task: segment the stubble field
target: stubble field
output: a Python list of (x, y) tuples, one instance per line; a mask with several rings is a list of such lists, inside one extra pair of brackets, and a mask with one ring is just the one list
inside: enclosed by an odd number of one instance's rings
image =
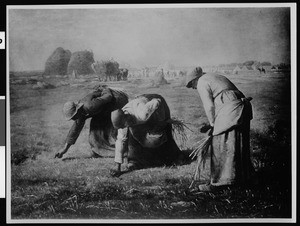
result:
[[(89, 124), (88, 120), (77, 142), (62, 159), (54, 159), (54, 155), (62, 146), (72, 123), (64, 120), (61, 108), (67, 100), (77, 100), (92, 90), (99, 82), (93, 77), (70, 80), (66, 78), (42, 78), (43, 81), (53, 84), (52, 88), (35, 89), (32, 84), (20, 81), (20, 78), (11, 78), (10, 91), (10, 146), (8, 146), (10, 163), (8, 167), (9, 192), (12, 219), (181, 219), (258, 218), (291, 218), (291, 111), (290, 76), (286, 73), (269, 73), (267, 74), (227, 75), (245, 95), (253, 97), (252, 101), (254, 117), (251, 123), (251, 142), (252, 158), (258, 177), (258, 184), (251, 187), (238, 187), (206, 193), (198, 192), (197, 187), (189, 188), (197, 161), (192, 161), (182, 165), (167, 167), (153, 167), (123, 174), (118, 178), (110, 178), (109, 171), (113, 166), (113, 152), (104, 152), (102, 158), (90, 158), (90, 151), (88, 141)], [(188, 142), (184, 145), (177, 141), (183, 151), (189, 152), (204, 135), (199, 132), (199, 125), (207, 120), (197, 91), (183, 87), (179, 79), (168, 79), (169, 84), (152, 87), (142, 79), (107, 83), (108, 86), (123, 89), (132, 99), (136, 94), (149, 93), (159, 93), (165, 98), (171, 110), (171, 115), (186, 122), (190, 130), (187, 130)]]

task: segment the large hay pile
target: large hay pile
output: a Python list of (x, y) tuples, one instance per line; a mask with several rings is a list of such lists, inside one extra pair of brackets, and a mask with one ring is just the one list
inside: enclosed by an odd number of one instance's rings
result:
[(67, 73), (70, 74), (74, 73), (78, 75), (85, 75), (94, 73), (91, 66), (94, 61), (94, 59), (93, 52), (85, 50), (86, 51), (78, 51), (73, 53), (69, 62), (67, 70)]
[(119, 80), (118, 78), (120, 74), (119, 63), (113, 60), (109, 60), (105, 61), (102, 60), (101, 62), (98, 61), (95, 63), (93, 65), (94, 70), (98, 76), (99, 80), (102, 81), (108, 81), (106, 80), (114, 81)]
[(68, 64), (70, 60), (71, 56), (71, 52), (69, 50), (65, 50), (61, 47), (58, 47), (50, 56), (47, 60), (45, 64), (45, 69), (44, 74), (47, 75), (63, 75), (67, 74), (67, 70)]

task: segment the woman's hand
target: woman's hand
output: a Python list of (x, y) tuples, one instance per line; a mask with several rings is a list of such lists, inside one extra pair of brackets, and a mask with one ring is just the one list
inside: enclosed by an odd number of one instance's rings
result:
[(72, 144), (68, 144), (66, 143), (64, 147), (65, 148), (63, 148), (55, 154), (54, 158), (62, 158), (65, 153), (67, 152), (71, 145)]
[(201, 133), (205, 133), (209, 130), (213, 128), (212, 127), (210, 124), (204, 123), (200, 125), (200, 129), (199, 129)]
[(64, 153), (64, 149), (61, 150), (55, 154), (54, 158), (62, 158), (65, 152)]
[(118, 177), (122, 174), (121, 169), (121, 164), (120, 163), (116, 163), (116, 165), (115, 169), (110, 169), (110, 171), (109, 172), (112, 177)]

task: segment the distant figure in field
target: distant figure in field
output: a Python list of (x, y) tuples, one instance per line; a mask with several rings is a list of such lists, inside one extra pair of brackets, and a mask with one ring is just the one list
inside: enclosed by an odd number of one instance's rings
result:
[(261, 75), (261, 68), (258, 67), (257, 69), (258, 69), (260, 73)]
[(254, 172), (254, 168), (250, 159), (250, 138), (249, 134), (250, 128), (250, 121), (252, 118), (252, 107), (250, 101), (253, 98), (245, 98), (244, 94), (225, 76), (215, 73), (203, 73), (202, 68), (197, 66), (192, 72), (187, 75), (186, 84), (187, 88), (197, 89), (203, 104), (204, 109), (209, 122), (208, 126), (210, 129), (208, 133), (212, 136), (210, 159), (211, 163), (210, 182), (199, 186), (199, 190), (208, 191), (217, 186), (230, 185), (249, 182)]
[(127, 169), (130, 170), (153, 166), (170, 165), (175, 163), (183, 156), (172, 135), (172, 122), (170, 114), (170, 110), (164, 98), (157, 94), (143, 94), (130, 101), (130, 102), (121, 109), (112, 112), (111, 116), (114, 127), (118, 129), (118, 135), (115, 150), (115, 158), (116, 168), (111, 170), (112, 177), (121, 175), (121, 165), (125, 156), (128, 162), (127, 165)]
[(121, 80), (126, 81), (128, 77), (128, 69), (125, 68), (121, 68), (119, 74), (120, 78), (117, 80)]
[(261, 75), (262, 72), (266, 73), (265, 69), (262, 67), (263, 68), (258, 68), (258, 69)]
[(76, 103), (72, 101), (66, 102), (63, 108), (63, 112), (66, 120), (73, 120), (74, 122), (67, 136), (64, 147), (60, 151), (55, 154), (55, 158), (62, 158), (71, 146), (74, 145), (82, 130), (85, 124), (86, 119), (91, 118), (90, 125), (89, 141), (92, 151), (92, 157), (97, 157), (101, 156), (101, 150), (105, 149), (108, 150), (114, 150), (114, 146), (117, 134), (117, 130), (113, 126), (111, 120), (111, 112), (122, 107), (128, 103), (128, 97), (124, 92), (105, 87), (101, 87), (89, 94)]

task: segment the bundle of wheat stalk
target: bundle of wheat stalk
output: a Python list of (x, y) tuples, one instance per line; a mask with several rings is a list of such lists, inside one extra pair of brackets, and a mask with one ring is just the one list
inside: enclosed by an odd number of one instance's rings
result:
[(186, 145), (188, 139), (186, 133), (186, 129), (190, 130), (191, 131), (187, 125), (181, 120), (174, 118), (172, 118), (168, 120), (168, 124), (169, 122), (172, 126), (172, 133), (175, 139), (180, 141), (181, 145), (184, 146)]
[[(197, 163), (193, 179), (191, 186), (194, 182), (195, 181), (200, 179), (201, 169), (202, 168), (204, 168), (206, 160), (210, 155), (210, 149), (213, 135), (209, 135), (198, 142), (196, 143), (198, 144), (194, 150), (189, 156), (190, 157), (193, 159), (196, 157), (197, 157)], [(210, 132), (207, 133), (210, 134)]]

